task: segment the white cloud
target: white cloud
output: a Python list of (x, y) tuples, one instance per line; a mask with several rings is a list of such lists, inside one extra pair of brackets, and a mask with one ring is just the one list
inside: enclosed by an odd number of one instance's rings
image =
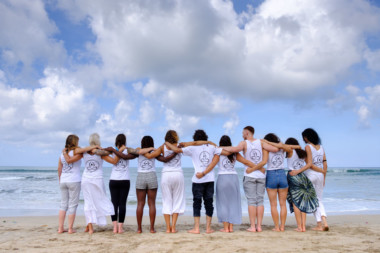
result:
[(225, 130), (225, 134), (233, 134), (236, 128), (239, 124), (239, 117), (236, 115), (235, 115), (229, 119), (229, 120), (224, 123), (223, 127)]

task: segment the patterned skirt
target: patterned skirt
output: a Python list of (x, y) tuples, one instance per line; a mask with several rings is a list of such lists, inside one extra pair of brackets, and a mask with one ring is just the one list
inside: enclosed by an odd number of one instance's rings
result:
[(291, 176), (288, 172), (287, 177), (289, 188), (287, 198), (289, 205), (291, 213), (294, 213), (293, 204), (302, 212), (308, 213), (312, 213), (316, 211), (316, 210), (319, 205), (316, 193), (314, 188), (310, 180), (302, 173), (295, 176)]

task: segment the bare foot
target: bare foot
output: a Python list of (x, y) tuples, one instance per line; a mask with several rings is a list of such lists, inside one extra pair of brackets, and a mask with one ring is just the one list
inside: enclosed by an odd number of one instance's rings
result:
[(273, 228), (272, 231), (279, 232), (280, 232), (280, 229), (278, 228)]
[(262, 232), (262, 230), (261, 226), (258, 226), (257, 228), (257, 232)]
[(297, 228), (295, 229), (293, 230), (297, 232), (302, 232), (302, 229), (301, 228)]
[(221, 232), (229, 233), (231, 231), (228, 230), (222, 229), (218, 230)]
[(171, 233), (177, 233), (178, 232), (175, 227), (172, 227), (171, 229)]
[(142, 233), (142, 229), (138, 229), (136, 233), (142, 234), (140, 233)]
[(200, 231), (195, 229), (191, 229), (193, 230), (189, 230), (188, 233), (196, 234), (200, 234)]
[(124, 233), (124, 230), (123, 229), (119, 229), (117, 233), (120, 234)]
[(323, 228), (321, 227), (317, 227), (319, 226), (312, 228), (312, 230), (317, 231), (323, 231)]
[(171, 233), (171, 229), (170, 228), (166, 230), (166, 233)]
[(280, 229), (281, 232), (284, 232), (285, 230), (284, 226), (283, 228), (282, 226)]
[(89, 225), (87, 225), (84, 232), (89, 232)]
[(76, 230), (72, 229), (69, 229), (68, 232), (68, 234), (71, 234), (76, 233)]
[(256, 232), (256, 229), (253, 227), (249, 227), (251, 228), (246, 229), (246, 231), (251, 232)]
[(329, 231), (329, 227), (328, 226), (324, 226), (323, 229), (323, 231)]
[(235, 231), (232, 229), (229, 230), (230, 234), (231, 233)]
[(68, 231), (63, 229), (58, 229), (57, 233), (58, 232), (59, 233), (63, 233)]
[(211, 229), (209, 229), (205, 231), (207, 232), (205, 233), (210, 234), (215, 232), (215, 231)]
[(153, 230), (151, 227), (150, 232), (151, 233), (156, 233), (156, 232), (153, 227)]
[(114, 234), (118, 233), (118, 231), (117, 227), (115, 227), (114, 226), (113, 231)]
[(93, 229), (90, 229), (88, 232), (89, 234), (93, 234), (94, 233)]

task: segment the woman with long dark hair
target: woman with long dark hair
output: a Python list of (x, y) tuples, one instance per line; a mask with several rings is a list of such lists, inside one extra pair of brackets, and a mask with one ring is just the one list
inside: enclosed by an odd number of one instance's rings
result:
[(314, 213), (317, 222), (317, 226), (313, 230), (325, 231), (329, 230), (326, 217), (327, 217), (323, 202), (322, 200), (323, 196), (323, 189), (325, 185), (325, 182), (327, 170), (327, 164), (326, 155), (324, 149), (321, 144), (321, 140), (319, 136), (315, 130), (310, 128), (306, 128), (302, 133), (303, 140), (307, 144), (305, 148), (307, 155), (312, 158), (312, 164), (311, 168), (305, 171), (306, 176), (310, 179), (314, 187), (318, 198), (319, 206)]
[[(286, 144), (270, 142), (267, 143), (285, 151), (289, 170), (287, 177), (288, 185), (289, 185), (287, 197), (291, 214), (294, 211), (297, 224), (296, 232), (306, 232), (306, 213), (313, 213), (316, 209), (318, 205), (318, 202), (314, 188), (311, 182), (302, 172), (311, 167), (311, 157), (307, 157), (306, 151), (302, 150), (298, 142), (295, 138), (288, 138), (285, 143)], [(307, 163), (304, 162), (306, 158)]]
[(126, 147), (126, 136), (123, 134), (118, 134), (115, 140), (115, 145), (116, 149), (110, 147), (104, 150), (115, 153), (119, 152), (125, 155), (123, 159), (114, 154), (112, 163), (113, 165), (109, 183), (109, 187), (111, 196), (111, 200), (113, 204), (114, 208), (115, 214), (111, 216), (113, 224), (113, 233), (123, 233), (123, 226), (125, 218), (126, 212), (126, 205), (130, 187), (129, 160), (138, 157), (132, 154), (128, 154)]
[[(238, 161), (249, 167), (254, 167), (253, 163), (247, 160), (239, 153), (231, 153), (227, 156), (223, 155), (217, 156), (205, 170), (204, 173), (198, 173), (196, 177), (201, 178), (206, 174), (213, 169), (217, 163), (219, 168), (218, 172), (218, 176), (216, 184), (216, 206), (218, 221), (223, 223), (224, 228), (219, 231), (224, 232), (233, 232), (233, 224), (241, 224), (242, 220), (241, 195), (240, 192), (239, 180), (235, 166), (236, 161)], [(220, 140), (219, 145), (220, 148), (233, 145), (229, 136), (223, 135)]]

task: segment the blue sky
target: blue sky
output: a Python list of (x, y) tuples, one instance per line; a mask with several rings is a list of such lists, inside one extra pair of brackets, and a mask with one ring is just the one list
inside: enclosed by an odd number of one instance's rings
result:
[[(222, 134), (230, 135), (234, 144), (240, 142), (242, 128), (249, 124), (256, 128), (256, 138), (262, 138), (266, 133), (274, 132), (284, 141), (289, 137), (295, 137), (301, 142), (301, 132), (308, 127), (317, 129), (327, 153), (330, 167), (378, 166), (380, 113), (380, 2), (363, 0), (319, 1), (272, 0), (260, 1), (197, 0), (193, 1), (93, 1), (55, 0), (11, 1), (5, 0), (0, 2), (0, 110), (0, 166), (55, 166), (67, 134), (76, 133), (80, 138), (80, 144), (85, 147), (89, 135), (94, 132), (100, 133), (103, 146), (111, 146), (118, 133), (126, 133), (129, 146), (138, 146), (143, 135), (152, 135), (157, 146), (162, 144), (165, 132), (169, 129), (178, 130), (182, 142), (190, 140), (195, 129), (204, 128), (212, 141), (217, 142)], [(184, 166), (191, 166), (190, 159), (184, 158)]]

